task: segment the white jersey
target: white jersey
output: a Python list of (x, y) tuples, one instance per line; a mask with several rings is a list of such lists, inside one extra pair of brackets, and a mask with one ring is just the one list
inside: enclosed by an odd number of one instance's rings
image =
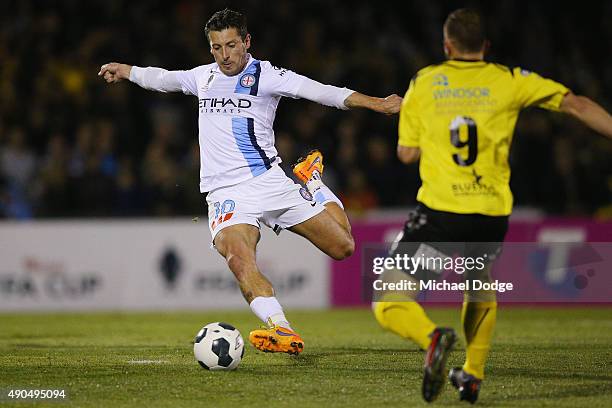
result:
[(273, 124), (280, 97), (305, 98), (334, 107), (345, 109), (344, 100), (354, 91), (322, 84), (286, 69), (276, 67), (267, 61), (259, 61), (248, 54), (248, 61), (243, 71), (235, 76), (225, 76), (216, 63), (200, 66), (187, 71), (167, 71), (160, 68), (145, 68), (133, 67), (129, 79), (145, 88), (164, 92), (178, 91), (198, 97), (200, 159), (201, 163), (200, 180), (200, 192), (208, 192), (218, 188), (236, 184), (262, 174), (281, 161), (276, 151)]

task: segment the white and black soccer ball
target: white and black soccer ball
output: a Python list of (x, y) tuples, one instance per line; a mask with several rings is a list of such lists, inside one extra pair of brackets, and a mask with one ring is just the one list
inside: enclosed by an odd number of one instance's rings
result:
[(205, 325), (197, 334), (194, 343), (194, 355), (199, 364), (205, 369), (214, 371), (219, 370), (233, 370), (238, 367), (244, 354), (244, 342), (240, 333), (236, 328), (229, 324), (221, 322), (216, 322)]

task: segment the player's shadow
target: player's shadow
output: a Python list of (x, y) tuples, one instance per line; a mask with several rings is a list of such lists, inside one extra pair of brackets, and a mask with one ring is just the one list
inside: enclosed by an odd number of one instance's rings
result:
[[(317, 351), (306, 351), (297, 356), (276, 356), (283, 358), (277, 362), (270, 361), (263, 367), (243, 367), (242, 371), (256, 372), (260, 370), (265, 370), (267, 375), (274, 375), (269, 371), (271, 366), (279, 368), (277, 373), (280, 377), (285, 375), (283, 368), (298, 368), (310, 370), (339, 372), (343, 371), (358, 372), (356, 371), (368, 372), (372, 371), (394, 373), (398, 373), (398, 365), (402, 366), (402, 372), (410, 371), (414, 367), (415, 373), (423, 371), (419, 364), (415, 365), (411, 361), (420, 361), (423, 355), (421, 351), (416, 349), (374, 349), (366, 347), (327, 347)], [(396, 363), (383, 367), (379, 364), (366, 364), (355, 366), (353, 357), (369, 361), (392, 361)]]
[(578, 378), (581, 382), (583, 380), (600, 381), (606, 384), (612, 384), (612, 375), (604, 373), (598, 374), (592, 374), (580, 373), (579, 375), (575, 372), (569, 372), (565, 373), (558, 368), (496, 368), (491, 370), (491, 374), (500, 378), (516, 377), (544, 379), (563, 380), (570, 380)]
[(538, 390), (528, 391), (518, 391), (511, 396), (506, 395), (498, 397), (493, 395), (484, 393), (477, 403), (486, 406), (498, 406), (503, 407), (508, 406), (508, 401), (509, 397), (513, 401), (527, 407), (540, 405), (543, 400), (552, 403), (555, 401), (562, 401), (568, 398), (576, 398), (583, 397), (587, 398), (595, 396), (611, 395), (612, 391), (603, 389), (608, 383), (600, 383), (586, 384), (585, 383), (574, 385), (565, 385), (559, 388), (558, 384), (544, 387), (538, 387)]
[(29, 349), (27, 348), (38, 349), (51, 348), (52, 346), (48, 344), (38, 343), (10, 343), (9, 342), (8, 347), (15, 349)]
[(365, 346), (361, 347), (326, 347), (318, 353), (323, 354), (335, 355), (350, 354), (388, 354), (421, 353), (421, 351), (415, 348), (382, 348), (378, 349)]
[[(396, 357), (406, 356), (411, 359), (416, 358), (420, 358), (421, 351), (414, 349), (375, 349), (364, 347), (327, 347), (323, 350), (314, 352), (307, 352), (293, 357), (289, 360), (296, 366), (307, 367), (315, 367), (318, 369), (328, 369), (333, 370), (344, 369), (348, 369), (352, 371), (370, 371), (374, 370), (383, 371), (395, 371), (398, 369), (391, 367), (386, 369), (379, 366), (363, 367), (349, 367), (336, 360), (345, 356), (357, 356), (363, 359), (369, 359), (378, 360)], [(321, 360), (325, 361), (324, 365)]]
[[(539, 380), (545, 382), (537, 387), (518, 387), (511, 397), (512, 401), (523, 401), (524, 406), (530, 406), (529, 401), (539, 402), (543, 400), (562, 400), (566, 398), (589, 397), (596, 395), (612, 395), (612, 390), (609, 386), (612, 382), (612, 376), (604, 373), (598, 374), (590, 374), (570, 372), (564, 373), (557, 368), (544, 369), (524, 368), (499, 368), (491, 370), (489, 375), (499, 378), (510, 379), (510, 383), (514, 382), (511, 378), (516, 378)], [(506, 406), (508, 399), (507, 393), (501, 398), (485, 393), (479, 402), (489, 406)]]

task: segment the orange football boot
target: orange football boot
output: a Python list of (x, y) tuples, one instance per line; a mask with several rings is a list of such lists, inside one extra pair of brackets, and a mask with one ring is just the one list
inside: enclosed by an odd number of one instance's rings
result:
[(293, 165), (293, 172), (302, 182), (307, 183), (312, 177), (314, 171), (317, 170), (320, 176), (322, 175), (324, 167), (323, 162), (323, 154), (317, 149), (310, 151), (306, 158), (302, 157), (298, 159), (297, 163)]
[(303, 351), (304, 346), (304, 342), (300, 336), (294, 331), (290, 329), (276, 325), (265, 328), (257, 329), (250, 332), (249, 340), (253, 346), (259, 350), (266, 352), (282, 352), (297, 355)]

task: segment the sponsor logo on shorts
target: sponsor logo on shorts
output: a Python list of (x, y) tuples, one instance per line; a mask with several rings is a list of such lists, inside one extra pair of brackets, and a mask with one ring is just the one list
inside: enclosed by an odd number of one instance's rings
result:
[(306, 188), (302, 187), (301, 187), (299, 191), (303, 198), (308, 201), (313, 201), (313, 197), (312, 195)]

